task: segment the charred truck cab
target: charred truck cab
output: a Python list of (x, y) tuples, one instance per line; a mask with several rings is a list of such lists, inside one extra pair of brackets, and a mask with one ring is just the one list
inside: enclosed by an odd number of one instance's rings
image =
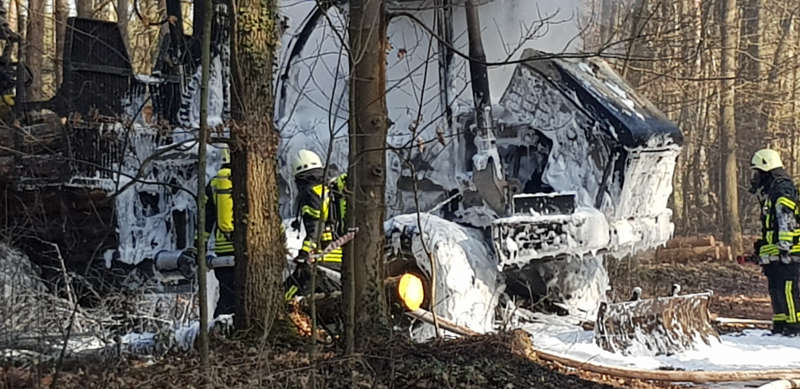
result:
[[(110, 281), (131, 281), (131, 272), (143, 272), (142, 281), (153, 277), (152, 263), (159, 253), (194, 246), (195, 200), (192, 188), (196, 185), (196, 146), (191, 132), (198, 127), (200, 42), (201, 27), (193, 29), (193, 35), (184, 35), (180, 1), (167, 0), (168, 17), (176, 21), (161, 39), (157, 58), (149, 75), (135, 74), (117, 23), (72, 17), (67, 20), (62, 82), (52, 100), (30, 102), (19, 92), (15, 106), (16, 125), (11, 121), (0, 130), (1, 143), (10, 147), (0, 151), (0, 200), (3, 204), (0, 215), (7, 236), (42, 268), (45, 278), (58, 278), (60, 258), (64, 260), (69, 270), (101, 281), (93, 287), (99, 290)], [(217, 102), (210, 107), (211, 125), (221, 124), (228, 112), (228, 91), (229, 25), (226, 5), (217, 3), (212, 32), (212, 99)], [(219, 150), (209, 146), (209, 173), (219, 167)], [(204, 14), (201, 7), (195, 7), (194, 23), (201, 26)]]
[[(509, 289), (518, 291), (529, 290), (555, 297), (557, 301), (568, 300), (583, 278), (571, 279), (568, 273), (587, 269), (571, 264), (571, 260), (607, 255), (621, 257), (665, 244), (674, 231), (668, 201), (672, 188), (672, 177), (682, 138), (679, 129), (650, 103), (635, 92), (602, 60), (539, 59), (546, 53), (528, 50), (522, 56), (531, 60), (518, 66), (499, 105), (498, 126), (523, 129), (498, 140), (499, 147), (532, 147), (547, 152), (535, 161), (518, 162), (528, 153), (520, 153), (506, 160), (512, 176), (521, 181), (524, 194), (513, 195), (506, 214), (491, 222), (492, 240), (500, 268), (510, 274)], [(515, 167), (525, 164), (537, 166), (532, 175), (519, 175), (522, 170)]]
[[(417, 13), (422, 20), (435, 20), (439, 42), (408, 18), (393, 17), (388, 27), (387, 105), (393, 126), (389, 129), (387, 160), (386, 270), (419, 274), (429, 284), (436, 265), (436, 313), (477, 331), (492, 330), (501, 295), (524, 300), (534, 307), (546, 300), (550, 308), (594, 316), (609, 284), (602, 260), (605, 255), (621, 256), (663, 244), (673, 232), (668, 202), (672, 189), (672, 175), (682, 139), (679, 129), (650, 103), (631, 89), (605, 62), (597, 59), (567, 59), (530, 49), (516, 55), (522, 62), (487, 70), (485, 58), (501, 45), (498, 37), (488, 37), (473, 6), (442, 0), (443, 7), (419, 9), (417, 1), (392, 2), (389, 12)], [(193, 140), (199, 113), (199, 31), (184, 35), (179, 1), (167, 0), (167, 12), (178, 21), (163, 38), (151, 76), (136, 75), (115, 23), (69, 18), (62, 85), (54, 99), (44, 102), (19, 101), (16, 114), (22, 125), (0, 128), (3, 144), (14, 144), (14, 154), (0, 149), (1, 219), (12, 237), (38, 264), (57, 266), (61, 256), (72, 269), (95, 268), (86, 264), (103, 264), (97, 271), (129, 279), (130, 271), (158, 272), (152, 264), (157, 257), (181, 270), (182, 256), (162, 253), (191, 247), (196, 233), (194, 201), (196, 146)], [(347, 168), (348, 68), (346, 51), (339, 43), (348, 26), (339, 2), (287, 1), (281, 4), (284, 20), (277, 70), (275, 118), (280, 135), (281, 212), (284, 219), (291, 219), (296, 191), (288, 161), (300, 149), (311, 149), (323, 156), (333, 142), (330, 172), (339, 174)], [(210, 126), (222, 125), (229, 113), (229, 21), (226, 7), (218, 2), (215, 7), (212, 50)], [(482, 3), (480, 16), (508, 15), (500, 1)], [(207, 178), (215, 175), (221, 161), (219, 149), (210, 145)], [(518, 0), (516, 14), (536, 14), (537, 1)], [(457, 47), (468, 47), (470, 62), (452, 52)], [(204, 11), (195, 7), (194, 24), (202, 23)], [(492, 71), (500, 71), (506, 79), (493, 84)], [(297, 241), (296, 231), (287, 229), (288, 241)], [(498, 24), (498, 29), (520, 25), (511, 22)]]
[[(606, 256), (621, 257), (666, 243), (674, 231), (668, 201), (672, 191), (672, 177), (682, 141), (680, 130), (600, 59), (569, 59), (528, 48), (517, 55), (520, 63), (487, 69), (484, 49), (496, 52), (500, 39), (487, 35), (496, 30), (490, 19), (508, 14), (498, 2), (481, 2), (480, 19), (474, 5), (442, 1), (443, 7), (420, 11), (414, 1), (393, 4), (389, 12), (412, 13), (421, 20), (434, 21), (441, 41), (418, 38), (429, 33), (405, 17), (392, 17), (387, 33), (389, 38), (387, 103), (393, 127), (389, 129), (387, 160), (387, 270), (399, 272), (414, 268), (430, 281), (432, 254), (437, 265), (436, 313), (479, 331), (495, 317), (487, 317), (502, 293), (528, 301), (533, 307), (585, 315), (592, 320), (609, 284), (602, 260)], [(285, 5), (288, 29), (281, 48), (275, 112), (282, 138), (280, 151), (283, 161), (299, 149), (311, 147), (323, 155), (330, 141), (335, 145), (330, 163), (341, 171), (347, 164), (347, 85), (345, 72), (347, 61), (336, 44), (337, 33), (346, 33), (346, 25), (338, 23), (346, 10), (293, 3)], [(294, 190), (289, 171), (282, 170), (282, 212), (289, 217)], [(502, 85), (493, 85), (486, 72), (508, 73)], [(535, 11), (536, 1), (514, 2), (519, 12)], [(455, 47), (467, 49), (470, 61), (452, 53)], [(488, 20), (489, 28), (481, 28), (481, 18)], [(422, 211), (421, 226), (415, 212)]]

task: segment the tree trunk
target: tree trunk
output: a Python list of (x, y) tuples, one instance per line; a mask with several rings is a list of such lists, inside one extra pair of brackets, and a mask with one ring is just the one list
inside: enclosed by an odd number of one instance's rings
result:
[(55, 38), (56, 44), (55, 63), (56, 91), (63, 81), (63, 75), (62, 71), (64, 55), (64, 45), (66, 37), (66, 25), (69, 12), (69, 4), (67, 0), (54, 0), (55, 2), (54, 16), (55, 20)]
[(26, 38), (25, 63), (30, 70), (32, 75), (32, 83), (28, 88), (26, 93), (28, 101), (36, 101), (42, 99), (43, 74), (42, 70), (43, 64), (44, 42), (44, 0), (29, 0), (28, 5), (28, 21)]
[(24, 7), (20, 3), (21, 0), (11, 0), (9, 4), (8, 13), (8, 20), (9, 26), (12, 30), (18, 34), (20, 39), (24, 40), (25, 36), (25, 18), (22, 12)]
[(232, 102), (234, 121), (232, 127), (232, 157), (235, 232), (234, 239), (238, 294), (238, 301), (235, 319), (236, 327), (241, 330), (269, 331), (281, 305), (283, 296), (282, 273), (285, 266), (285, 242), (280, 226), (277, 181), (277, 157), (278, 135), (273, 124), (272, 68), (278, 39), (276, 26), (277, 14), (276, 1), (243, 0), (236, 3), (237, 8), (233, 8), (234, 20), (232, 51), (233, 96), (238, 96)]
[(613, 16), (614, 6), (614, 2), (611, 0), (601, 0), (600, 15), (600, 33), (599, 42), (598, 46), (592, 49), (598, 49), (606, 45), (612, 39), (613, 32), (616, 26), (616, 23)]
[(737, 161), (736, 157), (737, 145), (736, 138), (734, 77), (736, 76), (736, 46), (738, 29), (736, 18), (736, 0), (722, 0), (721, 5), (721, 40), (722, 44), (721, 63), (721, 89), (720, 136), (722, 191), (723, 223), (724, 239), (732, 248), (737, 255), (743, 252), (742, 247), (741, 227), (739, 215), (737, 177)]
[(736, 102), (735, 117), (737, 129), (737, 152), (739, 161), (748, 161), (754, 152), (764, 146), (764, 142), (767, 131), (767, 119), (764, 101), (768, 100), (762, 94), (761, 80), (762, 69), (760, 37), (761, 33), (761, 14), (763, 6), (762, 0), (746, 0), (742, 7), (741, 22), (741, 32), (738, 38), (733, 34), (730, 41), (734, 46), (737, 41), (743, 49), (738, 55), (737, 71), (740, 76), (736, 81)]
[(91, 18), (93, 14), (93, 0), (76, 0), (76, 6), (77, 16), (83, 18)]
[[(204, 231), (206, 220), (206, 204), (207, 200), (205, 195), (206, 179), (206, 147), (209, 133), (208, 122), (210, 59), (210, 33), (212, 25), (210, 17), (204, 21), (202, 28), (204, 32), (201, 48), (201, 89), (200, 124), (198, 136), (198, 157), (197, 205), (197, 231)], [(201, 368), (204, 373), (208, 373), (209, 340), (208, 327), (209, 311), (207, 277), (208, 268), (206, 264), (206, 241), (201, 233), (197, 233), (197, 257), (202, 259), (198, 262), (197, 276), (198, 281), (200, 313), (199, 345)], [(127, 8), (127, 0), (121, 0), (117, 3)], [(120, 19), (118, 23), (127, 25), (127, 19)], [(123, 34), (124, 39), (127, 43), (127, 34)], [(202, 0), (210, 4), (213, 0)]]
[(130, 50), (129, 37), (128, 27), (129, 21), (129, 0), (117, 0), (117, 21), (124, 44), (127, 49)]
[(492, 118), (484, 117), (484, 110), (491, 105), (490, 85), (489, 87), (487, 66), (485, 65), (486, 59), (482, 41), (479, 14), (477, 8), (476, 0), (465, 0), (465, 11), (466, 15), (469, 47), (470, 67), (470, 85), (472, 90), (475, 113), (476, 123), (479, 128), (484, 131), (491, 127), (491, 123), (486, 122)]
[[(633, 16), (633, 24), (631, 28), (626, 54), (620, 73), (623, 78), (626, 78), (631, 59), (631, 57), (637, 54), (637, 51), (639, 36), (644, 28), (645, 18), (648, 8), (648, 0), (637, 0), (637, 5), (635, 13)], [(638, 85), (638, 82), (633, 82), (634, 86)]]
[(371, 335), (376, 335), (388, 328), (387, 311), (382, 282), (383, 266), (386, 163), (385, 156), (385, 144), (388, 128), (388, 118), (386, 102), (386, 23), (383, 0), (351, 0), (350, 5), (349, 34), (351, 53), (357, 57), (351, 57), (350, 118), (349, 183), (353, 199), (348, 207), (351, 224), (359, 228), (359, 233), (353, 242), (344, 248), (349, 252), (346, 258), (350, 264), (354, 279), (352, 295), (346, 296), (345, 302), (355, 305), (348, 308), (355, 313), (355, 340), (363, 345)]
[[(797, 59), (795, 59), (792, 69), (791, 80), (791, 86), (792, 90), (791, 97), (791, 105), (790, 126), (795, 132), (800, 126), (800, 121), (798, 121), (798, 97), (797, 93), (798, 83), (798, 74)], [(797, 164), (797, 153), (796, 148), (797, 144), (796, 137), (792, 136), (790, 139), (790, 167), (789, 171), (791, 176), (794, 177), (798, 173)], [(794, 47), (798, 47), (800, 43), (800, 34), (794, 31), (794, 38), (795, 43)], [(795, 58), (795, 56), (791, 54), (790, 58)]]

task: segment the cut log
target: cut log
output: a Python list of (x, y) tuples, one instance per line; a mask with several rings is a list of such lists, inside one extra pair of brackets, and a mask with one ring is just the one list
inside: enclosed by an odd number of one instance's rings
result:
[(686, 247), (667, 249), (659, 249), (656, 254), (656, 257), (661, 260), (666, 260), (678, 262), (685, 262), (690, 260), (705, 259), (709, 259), (718, 260), (720, 257), (720, 247), (714, 245), (710, 246)]
[(715, 240), (713, 236), (689, 236), (685, 237), (676, 237), (672, 239), (665, 244), (667, 249), (683, 248), (687, 247), (710, 246), (715, 246)]
[(749, 325), (768, 326), (772, 326), (772, 320), (745, 319), (739, 318), (734, 318), (718, 317), (713, 320), (717, 323), (724, 325)]

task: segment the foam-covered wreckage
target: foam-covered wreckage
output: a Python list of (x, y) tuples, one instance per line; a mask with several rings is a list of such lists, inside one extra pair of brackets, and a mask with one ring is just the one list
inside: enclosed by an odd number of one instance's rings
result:
[[(15, 242), (48, 274), (59, 277), (58, 256), (62, 256), (69, 268), (85, 272), (88, 267), (94, 275), (117, 284), (130, 281), (129, 273), (138, 271), (146, 278), (159, 275), (153, 265), (159, 253), (188, 248), (194, 245), (196, 212), (194, 195), (197, 179), (196, 163), (198, 147), (193, 139), (199, 125), (200, 45), (202, 29), (196, 27), (190, 35), (184, 34), (180, 1), (166, 1), (168, 14), (178, 22), (168, 24), (169, 33), (162, 37), (155, 63), (149, 75), (135, 74), (118, 25), (112, 22), (72, 17), (68, 19), (63, 68), (63, 83), (51, 100), (31, 102), (18, 94), (13, 114), (21, 121), (21, 127), (0, 127), (0, 138), (19, 153), (0, 154), (0, 184), (4, 189), (0, 195), (8, 206), (0, 210), (0, 218), (23, 232)], [(221, 126), (229, 114), (229, 12), (224, 2), (214, 2), (210, 80), (209, 126), (215, 128), (214, 137), (224, 137), (228, 134)], [(208, 145), (207, 181), (216, 174), (221, 162), (219, 145)], [(194, 6), (194, 24), (203, 23), (205, 12), (202, 7)], [(58, 244), (58, 254), (49, 243)], [(106, 271), (110, 267), (121, 271)]]
[[(495, 265), (509, 294), (537, 299), (546, 296), (557, 304), (550, 308), (593, 317), (609, 283), (602, 261), (604, 255), (622, 256), (665, 243), (674, 231), (667, 202), (672, 190), (672, 175), (682, 139), (679, 129), (647, 100), (638, 94), (602, 60), (559, 58), (530, 48), (519, 55), (523, 63), (489, 69), (490, 88), (496, 97), (483, 116), (486, 123), (476, 123), (476, 109), (470, 89), (469, 64), (448, 47), (467, 48), (466, 13), (460, 6), (454, 9), (412, 10), (422, 21), (436, 20), (445, 44), (418, 38), (425, 31), (403, 17), (392, 18), (388, 28), (389, 50), (387, 57), (387, 104), (392, 125), (388, 136), (386, 197), (388, 221), (386, 235), (390, 247), (397, 242), (388, 226), (413, 223), (413, 217), (396, 224), (392, 221), (419, 210), (454, 223), (445, 227), (481, 233), (471, 235), (490, 248), (482, 262)], [(347, 165), (347, 60), (335, 36), (346, 31), (344, 13), (336, 7), (321, 9), (310, 3), (283, 6), (289, 25), (281, 47), (276, 114), (282, 138), (280, 153), (284, 165), (301, 148), (310, 148), (325, 157), (331, 141), (334, 146), (328, 160), (333, 171), (342, 172)], [(491, 24), (494, 17), (505, 17), (504, 2), (489, 2), (480, 8), (485, 41), (498, 40), (491, 33), (519, 23)], [(294, 192), (290, 171), (282, 169), (282, 216), (291, 217)], [(423, 269), (429, 258), (415, 250), (418, 267)], [(517, 2), (514, 8), (536, 7), (536, 2)], [(469, 314), (441, 312), (458, 321)], [(443, 236), (418, 225), (417, 233)], [(488, 292), (481, 297), (487, 306), (496, 294)], [(437, 261), (464, 261), (453, 254)], [(471, 264), (484, 251), (477, 251), (468, 258)], [(495, 49), (492, 43), (486, 45), (487, 53)], [(446, 228), (429, 222), (428, 228)]]
[[(410, 242), (429, 235), (441, 268), (436, 305), (441, 314), (483, 332), (492, 320), (475, 321), (479, 311), (491, 312), (507, 280), (505, 292), (529, 298), (532, 293), (552, 297), (569, 310), (592, 312), (608, 284), (601, 255), (629, 253), (663, 243), (673, 231), (667, 201), (681, 137), (679, 130), (600, 60), (536, 59), (542, 53), (528, 49), (520, 55), (530, 61), (501, 68), (506, 81), (489, 85), (499, 98), (478, 110), (473, 104), (466, 62), (450, 50), (466, 42), (464, 9), (452, 8), (417, 11), (423, 20), (437, 19), (446, 45), (418, 37), (422, 30), (408, 19), (392, 18), (388, 28), (389, 41), (387, 98), (392, 125), (387, 142), (387, 241), (393, 239), (396, 226), (414, 224), (416, 210), (426, 211), (429, 231), (419, 224)], [(52, 101), (18, 103), (18, 110), (45, 112), (36, 123), (27, 123), (23, 131), (53, 133), (54, 143), (22, 157), (0, 155), (0, 161), (11, 158), (11, 171), (2, 178), (20, 204), (38, 200), (48, 217), (75, 227), (73, 235), (38, 227), (39, 238), (61, 245), (66, 258), (83, 262), (100, 257), (100, 264), (148, 265), (163, 251), (190, 248), (195, 234), (193, 188), (197, 146), (190, 140), (199, 116), (199, 28), (186, 37), (181, 29), (179, 2), (167, 1), (167, 12), (179, 19), (161, 42), (158, 59), (151, 76), (134, 75), (116, 23), (71, 18), (64, 64), (64, 84)], [(287, 2), (280, 7), (286, 16), (276, 79), (276, 122), (281, 138), (279, 161), (285, 167), (299, 148), (312, 149), (329, 161), (333, 173), (347, 169), (348, 62), (338, 36), (346, 31), (346, 17), (337, 6), (319, 8), (316, 2)], [(210, 125), (223, 124), (229, 108), (229, 43), (226, 6), (216, 3), (212, 48)], [(281, 216), (292, 218), (295, 190), (290, 170), (281, 168)], [(424, 277), (428, 254), (411, 248), (413, 259), (388, 249), (388, 270), (410, 262)], [(53, 260), (37, 239), (22, 245), (42, 262)], [(219, 149), (209, 145), (207, 180), (215, 175), (220, 164)], [(9, 129), (3, 132), (19, 147), (26, 147), (25, 139)], [(455, 282), (464, 272), (476, 274), (474, 282)], [(27, 220), (22, 206), (14, 208), (12, 219)], [(481, 12), (502, 9), (502, 2), (489, 2)], [(48, 124), (49, 112), (67, 121)], [(195, 23), (203, 19), (203, 7), (195, 7)], [(535, 7), (534, 2), (517, 1), (516, 7)], [(482, 122), (475, 121), (476, 112), (486, 109)], [(455, 296), (471, 299), (468, 303), (454, 303)], [(334, 146), (329, 159), (326, 154), (331, 141)]]

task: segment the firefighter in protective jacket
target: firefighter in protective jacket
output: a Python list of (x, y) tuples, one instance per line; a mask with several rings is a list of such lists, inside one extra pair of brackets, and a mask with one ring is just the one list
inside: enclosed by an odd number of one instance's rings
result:
[[(228, 148), (222, 148), (222, 166), (215, 177), (211, 180), (206, 188), (206, 193), (208, 200), (206, 207), (207, 220), (206, 227), (206, 233), (214, 233), (214, 250), (217, 256), (227, 256), (234, 255), (233, 236), (234, 227), (233, 220), (233, 205), (230, 156)], [(235, 312), (236, 299), (235, 278), (235, 267), (222, 267), (214, 269), (215, 275), (219, 282), (220, 296), (214, 313), (215, 317), (221, 314), (231, 314)]]
[[(323, 176), (324, 168), (319, 156), (312, 151), (303, 149), (299, 151), (292, 162), (291, 167), (299, 193), (297, 199), (296, 222), (302, 222), (306, 234), (303, 245), (295, 260), (298, 266), (290, 280), (290, 285), (286, 295), (287, 299), (305, 287), (309, 277), (308, 263), (312, 253), (324, 250), (327, 245), (343, 234), (345, 206), (343, 191), (345, 185), (346, 175), (339, 176), (329, 184)], [(340, 246), (321, 258), (322, 265), (332, 267), (339, 267), (342, 260), (342, 250)]]
[(753, 173), (750, 192), (755, 193), (761, 192), (762, 198), (761, 220), (762, 224), (762, 236), (755, 244), (755, 254), (759, 259), (768, 280), (768, 287), (774, 314), (772, 332), (776, 334), (795, 335), (800, 334), (800, 294), (797, 289), (800, 273), (800, 224), (797, 219), (800, 212), (798, 205), (798, 191), (795, 185), (784, 169), (779, 155), (775, 150), (763, 149), (755, 153), (751, 161)]

